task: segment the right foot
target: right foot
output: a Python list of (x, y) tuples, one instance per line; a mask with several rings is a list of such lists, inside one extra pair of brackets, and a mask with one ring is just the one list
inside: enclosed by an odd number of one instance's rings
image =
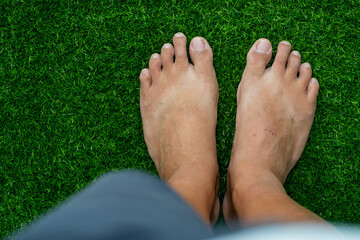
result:
[(301, 64), (300, 54), (296, 51), (291, 52), (291, 44), (285, 41), (279, 44), (277, 53), (272, 67), (265, 69), (272, 56), (271, 43), (266, 39), (259, 39), (251, 48), (247, 57), (247, 65), (243, 74), (241, 82), (238, 88), (237, 99), (238, 104), (236, 122), (236, 130), (231, 159), (228, 171), (228, 189), (224, 201), (224, 216), (227, 221), (241, 217), (237, 214), (241, 209), (233, 203), (234, 191), (245, 193), (264, 185), (266, 189), (274, 189), (285, 194), (283, 186), (287, 176), (302, 154), (313, 122), (319, 86), (318, 81), (312, 77), (310, 64), (306, 63)]

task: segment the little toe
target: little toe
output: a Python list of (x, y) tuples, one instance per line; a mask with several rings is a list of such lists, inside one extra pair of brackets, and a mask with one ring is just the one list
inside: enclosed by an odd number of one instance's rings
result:
[(298, 81), (300, 81), (300, 84), (306, 89), (311, 79), (312, 74), (311, 65), (308, 63), (304, 63), (300, 65), (299, 76)]
[(297, 51), (292, 51), (289, 56), (288, 60), (287, 61), (286, 71), (288, 75), (290, 78), (295, 77), (296, 77), (299, 71), (301, 62), (301, 56), (299, 52)]
[(149, 62), (149, 70), (151, 75), (152, 81), (152, 82), (156, 81), (160, 78), (161, 68), (161, 58), (159, 54), (156, 53), (152, 55)]
[(206, 40), (204, 38), (200, 37), (195, 37), (191, 42), (189, 51), (193, 64), (194, 62), (195, 70), (202, 71), (209, 71), (209, 69), (212, 69), (213, 65), (213, 53), (210, 46)]
[(263, 38), (258, 40), (253, 44), (247, 55), (247, 63), (244, 74), (248, 74), (254, 76), (258, 76), (264, 74), (266, 67), (270, 60), (272, 55), (272, 49), (270, 41), (267, 39)]
[(276, 71), (283, 72), (285, 71), (285, 67), (289, 57), (289, 54), (291, 50), (291, 45), (290, 43), (286, 41), (283, 41), (279, 43), (276, 56), (275, 57), (274, 64), (273, 62), (272, 68), (276, 70)]
[(140, 74), (141, 90), (142, 93), (146, 93), (149, 89), (150, 88), (152, 83), (151, 76), (149, 69), (146, 69), (146, 68), (142, 70)]
[(163, 68), (164, 71), (166, 71), (169, 69), (170, 69), (174, 62), (174, 50), (173, 46), (169, 43), (167, 43), (163, 45), (161, 52), (161, 61)]
[(319, 90), (319, 82), (314, 78), (313, 77), (307, 87), (307, 94), (310, 102), (314, 103), (315, 105)]
[(186, 45), (187, 41), (186, 36), (182, 33), (176, 33), (173, 38), (174, 45), (175, 51), (175, 62), (179, 64), (181, 64), (188, 63)]

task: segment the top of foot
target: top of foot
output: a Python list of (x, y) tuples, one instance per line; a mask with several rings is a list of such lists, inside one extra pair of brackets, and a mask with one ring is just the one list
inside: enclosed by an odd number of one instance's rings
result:
[(214, 210), (214, 204), (216, 197), (217, 178), (218, 170), (216, 152), (215, 130), (217, 118), (218, 86), (212, 60), (213, 56), (210, 46), (204, 38), (197, 37), (192, 40), (189, 47), (189, 52), (193, 64), (189, 64), (186, 46), (187, 42), (185, 34), (179, 33), (173, 37), (174, 46), (168, 42), (161, 48), (161, 55), (157, 54), (152, 55), (149, 62), (149, 69), (143, 69), (140, 76), (141, 86), (140, 103), (144, 135), (150, 155), (156, 166), (161, 178), (165, 181), (193, 206), (206, 221), (213, 217), (208, 214), (217, 215), (219, 210)]
[(313, 78), (310, 63), (301, 63), (301, 58), (299, 52), (291, 50), (290, 42), (284, 41), (279, 43), (277, 52), (274, 62), (270, 68), (266, 68), (272, 56), (272, 50), (271, 43), (266, 39), (258, 39), (249, 51), (247, 58), (247, 64), (237, 93), (238, 103), (236, 126), (236, 131), (230, 167), (229, 171), (241, 171), (247, 166), (268, 171), (275, 175), (278, 180), (283, 184), (291, 169), (295, 166), (303, 151), (312, 125), (314, 117), (319, 86), (317, 80)]

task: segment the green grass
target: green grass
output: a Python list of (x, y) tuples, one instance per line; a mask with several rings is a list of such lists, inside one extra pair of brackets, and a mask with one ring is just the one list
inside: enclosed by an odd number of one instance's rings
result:
[(0, 237), (24, 225), (94, 180), (99, 175), (110, 170), (129, 168), (137, 168), (156, 173), (144, 143), (139, 108), (139, 71), (145, 67), (151, 54), (160, 51), (162, 45), (172, 39), (173, 34), (180, 31), (186, 34), (189, 40), (198, 35), (205, 37), (213, 47), (215, 68), (219, 82), (220, 94), (217, 133), (217, 145), (221, 179), (221, 197), (224, 193), (226, 170), (230, 155), (233, 137), (236, 108), (236, 90), (246, 62), (246, 53), (256, 39), (266, 36), (275, 46), (282, 40), (288, 40), (302, 55), (303, 60), (312, 63), (314, 74), (321, 86), (316, 117), (305, 152), (286, 183), (287, 192), (298, 202), (329, 221), (360, 223), (360, 136), (359, 132), (360, 110), (360, 5), (359, 1), (332, 0), (304, 1), (217, 1), (105, 1), (13, 1), (0, 2), (0, 220)]

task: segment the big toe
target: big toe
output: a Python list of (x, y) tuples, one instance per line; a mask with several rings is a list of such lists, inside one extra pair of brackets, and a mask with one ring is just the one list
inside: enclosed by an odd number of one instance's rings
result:
[(195, 70), (198, 71), (207, 71), (213, 67), (213, 53), (211, 48), (207, 41), (204, 38), (200, 37), (197, 37), (193, 38), (190, 44), (190, 48), (189, 51), (191, 59), (195, 66)]
[(265, 71), (266, 67), (270, 60), (272, 55), (272, 47), (270, 41), (267, 39), (263, 38), (258, 40), (253, 44), (253, 45), (249, 51), (247, 57), (247, 63), (245, 71), (250, 74), (253, 75), (262, 75)]

